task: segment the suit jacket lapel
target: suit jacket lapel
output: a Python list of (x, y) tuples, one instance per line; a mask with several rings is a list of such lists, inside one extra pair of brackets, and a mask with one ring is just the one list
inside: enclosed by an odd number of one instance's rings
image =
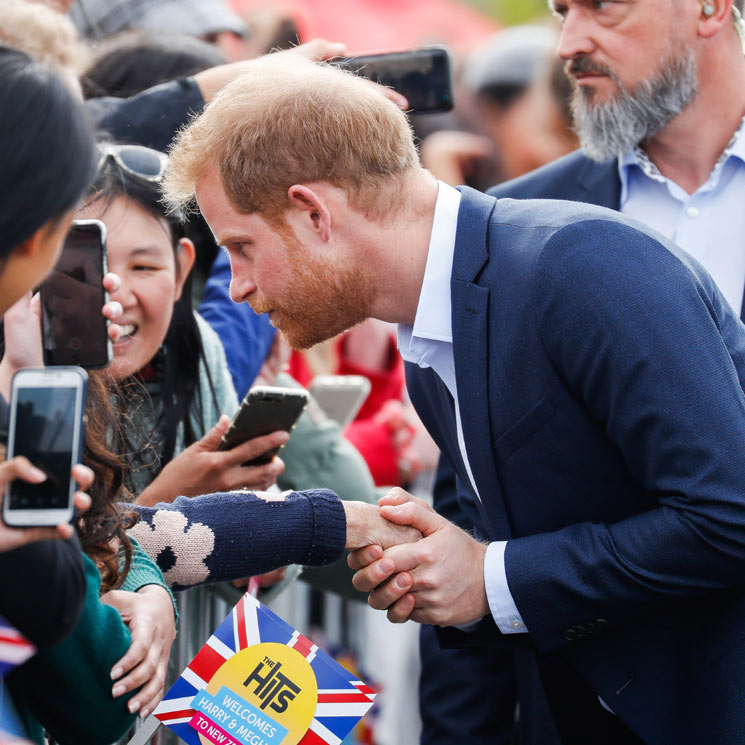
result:
[(618, 169), (618, 159), (602, 163), (598, 163), (586, 158), (578, 174), (578, 183), (587, 193), (581, 201), (599, 206), (607, 207), (616, 211), (620, 210), (621, 184)]
[(488, 219), (496, 203), (494, 199), (467, 188), (460, 188), (462, 195), (458, 219), (451, 285), (453, 349), (459, 409), (469, 464), (478, 488), (483, 513), (491, 529), (490, 539), (506, 539), (510, 537), (509, 524), (501, 493), (498, 476), (490, 446), (492, 438), (489, 416), (489, 393), (488, 378), (489, 342), (488, 313), (489, 289), (475, 284), (475, 279), (488, 259), (487, 239)]

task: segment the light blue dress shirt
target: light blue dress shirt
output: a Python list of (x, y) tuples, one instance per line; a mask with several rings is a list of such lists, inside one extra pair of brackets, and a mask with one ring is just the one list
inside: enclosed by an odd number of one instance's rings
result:
[[(457, 425), (457, 436), (461, 454), (475, 494), (481, 499), (470, 466), (463, 436), (454, 366), (450, 285), (455, 244), (458, 213), (461, 197), (458, 191), (443, 182), (438, 182), (438, 192), (425, 271), (414, 324), (398, 324), (398, 347), (403, 359), (424, 368), (431, 367), (447, 387), (453, 398)], [(491, 543), (487, 548), (484, 566), (484, 577), (488, 603), (495, 622), (502, 633), (525, 633), (527, 630), (509, 590), (504, 563), (505, 541)]]
[(740, 314), (745, 284), (745, 128), (742, 122), (706, 182), (691, 195), (669, 179), (664, 177), (641, 149), (636, 149), (619, 157), (619, 174), (621, 182), (621, 212), (636, 219), (663, 234), (703, 264), (736, 313)]

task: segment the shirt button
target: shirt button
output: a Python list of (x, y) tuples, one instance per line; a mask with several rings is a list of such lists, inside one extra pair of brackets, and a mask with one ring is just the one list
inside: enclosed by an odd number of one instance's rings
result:
[(695, 218), (699, 216), (700, 212), (698, 208), (693, 206), (691, 206), (686, 209), (686, 215), (691, 219)]
[(514, 629), (519, 629), (523, 627), (523, 625), (520, 621), (515, 619), (510, 622), (510, 626)]

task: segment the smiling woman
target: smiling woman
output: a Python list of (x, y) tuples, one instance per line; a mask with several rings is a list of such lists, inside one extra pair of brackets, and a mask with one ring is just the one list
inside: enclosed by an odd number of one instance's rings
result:
[[(246, 445), (224, 453), (214, 453), (214, 446), (204, 449), (210, 459), (224, 459), (209, 466), (193, 452), (182, 453), (188, 446), (200, 443), (223, 414), (232, 414), (238, 405), (221, 346), (213, 331), (191, 309), (189, 276), (194, 260), (194, 245), (184, 235), (181, 212), (166, 213), (160, 201), (159, 180), (167, 160), (162, 153), (138, 146), (103, 144), (98, 173), (78, 217), (101, 219), (107, 226), (109, 268), (121, 277), (121, 286), (110, 296), (124, 308), (120, 321), (123, 333), (114, 346), (114, 360), (105, 372), (114, 388), (122, 425), (112, 434), (114, 451), (124, 454), (128, 464), (127, 486), (142, 502), (169, 501), (180, 495), (190, 495), (243, 487), (266, 488), (281, 470), (281, 462), (245, 469), (239, 465), (257, 453), (245, 454)], [(272, 434), (248, 447), (275, 444)]]

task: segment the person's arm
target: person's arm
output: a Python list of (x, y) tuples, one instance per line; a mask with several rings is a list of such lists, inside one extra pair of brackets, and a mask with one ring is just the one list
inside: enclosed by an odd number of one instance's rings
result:
[(125, 655), (113, 665), (111, 672), (112, 694), (116, 697), (136, 691), (128, 703), (128, 709), (146, 718), (163, 696), (171, 647), (176, 634), (176, 623), (178, 612), (175, 600), (154, 560), (132, 539), (131, 563), (128, 571), (119, 589), (111, 591), (102, 596), (101, 600), (117, 609), (130, 630), (131, 643)]
[(13, 673), (7, 680), (19, 713), (28, 725), (34, 719), (42, 725), (59, 745), (96, 745), (117, 741), (132, 726), (136, 717), (127, 710), (128, 696), (114, 698), (111, 693), (110, 671), (114, 663), (124, 655), (130, 643), (130, 634), (118, 611), (99, 600), (101, 577), (93, 561), (84, 556), (86, 587), (85, 602), (80, 620), (72, 634), (59, 644), (42, 651)]
[(263, 573), (288, 564), (325, 565), (338, 559), (345, 548), (358, 548), (367, 544), (386, 545), (415, 540), (421, 535), (415, 530), (389, 524), (381, 518), (377, 507), (360, 502), (341, 502), (333, 492), (322, 489), (280, 494), (243, 492), (232, 492), (177, 499), (172, 504), (160, 504), (153, 507), (132, 506), (140, 515), (140, 521), (128, 531), (149, 555), (159, 561), (167, 561), (163, 572), (166, 582), (176, 590), (208, 582), (231, 581)]
[(9, 551), (0, 552), (0, 614), (26, 637), (38, 650), (57, 644), (73, 631), (82, 612), (85, 593), (85, 580), (82, 555), (77, 537), (66, 540), (53, 540), (41, 541)]
[[(177, 131), (188, 122), (192, 116), (201, 112), (221, 88), (241, 74), (247, 66), (256, 64), (255, 59), (215, 67), (198, 73), (192, 77), (179, 79), (153, 87), (127, 99), (109, 97), (89, 99), (85, 104), (97, 128), (108, 132), (115, 140), (135, 143), (166, 152)], [(312, 59), (323, 59), (344, 53), (345, 45), (332, 43), (317, 39), (290, 50), (279, 53), (297, 55)]]
[[(619, 451), (636, 494), (647, 494), (649, 509), (616, 522), (585, 522), (554, 531), (511, 539), (505, 553), (506, 583), (536, 646), (545, 652), (573, 642), (567, 631), (582, 623), (612, 627), (669, 607), (674, 602), (705, 597), (717, 591), (741, 586), (745, 547), (745, 504), (743, 500), (745, 431), (745, 335), (741, 324), (716, 288), (713, 281), (694, 261), (650, 236), (611, 220), (587, 220), (564, 227), (545, 243), (532, 283), (535, 320), (551, 364)], [(385, 516), (438, 537), (437, 548), (451, 555), (478, 554), (476, 548), (416, 502), (382, 510)], [(461, 623), (437, 596), (424, 589), (420, 610), (414, 611), (411, 574), (404, 595), (394, 593), (390, 584), (379, 589), (381, 608), (406, 601), (388, 615), (446, 624)], [(398, 568), (408, 572), (424, 562), (432, 572), (418, 568), (418, 583), (443, 590), (454, 570), (419, 546), (392, 548)], [(470, 615), (475, 619), (482, 603), (476, 568), (467, 575), (475, 587)], [(374, 570), (363, 560), (364, 587), (375, 587)]]

